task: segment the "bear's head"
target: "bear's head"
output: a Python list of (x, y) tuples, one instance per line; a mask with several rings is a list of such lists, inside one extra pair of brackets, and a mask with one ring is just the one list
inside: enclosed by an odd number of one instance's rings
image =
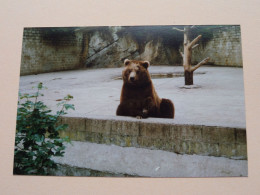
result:
[(122, 73), (122, 75), (124, 83), (126, 83), (132, 85), (140, 86), (145, 85), (151, 82), (150, 73), (149, 75), (148, 68), (150, 64), (149, 61), (144, 61), (130, 60), (126, 59), (124, 62), (125, 67)]

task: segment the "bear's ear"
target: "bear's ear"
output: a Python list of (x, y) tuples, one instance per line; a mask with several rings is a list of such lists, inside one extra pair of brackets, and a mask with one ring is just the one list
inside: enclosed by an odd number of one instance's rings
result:
[(142, 66), (146, 68), (146, 69), (150, 66), (150, 62), (148, 61), (143, 61), (142, 64)]
[(124, 64), (125, 66), (129, 65), (130, 61), (131, 60), (126, 59), (124, 60)]

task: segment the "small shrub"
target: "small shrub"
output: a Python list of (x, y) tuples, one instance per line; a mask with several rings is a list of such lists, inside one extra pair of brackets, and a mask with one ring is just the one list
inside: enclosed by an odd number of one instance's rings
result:
[(64, 138), (60, 138), (59, 131), (65, 130), (68, 126), (67, 124), (58, 125), (57, 122), (60, 116), (67, 114), (66, 112), (69, 108), (74, 110), (74, 105), (68, 103), (73, 97), (69, 95), (62, 99), (58, 106), (61, 106), (61, 109), (54, 114), (51, 114), (52, 110), (48, 109), (46, 105), (41, 101), (37, 100), (39, 96), (44, 96), (40, 92), (43, 88), (42, 82), (37, 85), (37, 92), (31, 95), (27, 94), (19, 95), (17, 115), (16, 133), (15, 140), (14, 163), (14, 174), (31, 175), (47, 175), (47, 169), (51, 168), (56, 170), (57, 166), (56, 163), (50, 157), (57, 156), (63, 156), (65, 147), (63, 142), (69, 142), (68, 137)]

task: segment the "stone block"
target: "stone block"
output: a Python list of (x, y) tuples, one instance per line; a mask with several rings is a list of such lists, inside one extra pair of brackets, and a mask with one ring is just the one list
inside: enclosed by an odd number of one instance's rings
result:
[(153, 140), (152, 138), (152, 146), (150, 146), (156, 149), (163, 150), (165, 149), (165, 140), (163, 139), (158, 138), (154, 138)]
[(143, 137), (138, 136), (137, 139), (137, 143), (140, 147), (144, 146), (143, 139)]
[(126, 147), (132, 147), (133, 146), (132, 141), (132, 137), (128, 136), (127, 136), (125, 137), (124, 138), (124, 142)]
[(194, 142), (192, 148), (193, 146), (193, 154), (200, 154), (202, 149), (201, 150), (202, 146), (202, 143), (200, 142)]
[(247, 145), (245, 144), (236, 144), (236, 155), (232, 158), (239, 159), (247, 159)]
[(101, 133), (106, 134), (110, 134), (111, 130), (111, 121), (107, 120), (90, 119), (86, 119), (86, 131), (89, 132)]
[(169, 138), (166, 139), (161, 141), (165, 142), (164, 143), (164, 150), (169, 151), (173, 151), (174, 149), (174, 140)]
[(126, 136), (118, 135), (117, 137), (116, 135), (115, 143), (118, 145), (125, 147), (138, 147), (137, 141), (137, 137), (133, 136)]
[(69, 131), (69, 139), (72, 141), (77, 141), (77, 132), (75, 131)]
[(142, 136), (154, 138), (158, 138), (169, 137), (170, 135), (170, 129), (171, 125), (165, 124), (148, 123), (140, 123), (140, 136)]
[(68, 124), (68, 130), (71, 131), (85, 131), (85, 118), (69, 117), (62, 117), (62, 123), (64, 124)]
[(102, 143), (105, 144), (110, 145), (111, 144), (110, 137), (111, 136), (104, 136), (104, 134), (101, 140)]
[(86, 141), (86, 133), (82, 131), (66, 131), (68, 132), (61, 134), (65, 137), (66, 136), (68, 136), (71, 141)]
[(170, 134), (169, 136), (170, 138), (176, 140), (174, 139), (178, 139), (181, 140), (182, 138), (182, 131), (183, 127), (180, 125), (174, 125), (170, 127)]
[(182, 149), (182, 142), (179, 140), (174, 140), (173, 144), (172, 145), (172, 151), (178, 154), (180, 154)]
[(123, 121), (112, 121), (111, 128), (111, 134), (122, 135), (127, 136), (125, 135), (132, 136), (138, 136), (139, 134), (139, 122)]
[(211, 143), (201, 143), (200, 148), (200, 152), (199, 150), (197, 154), (211, 156), (220, 156), (221, 153), (220, 152), (219, 144)]
[[(131, 146), (132, 147), (139, 147), (137, 139), (139, 137), (135, 136), (131, 136), (131, 144), (130, 142)], [(128, 145), (128, 142), (127, 143)]]
[(59, 135), (61, 138), (65, 138), (67, 135), (69, 138), (69, 131), (63, 130), (65, 131), (59, 131)]
[(121, 146), (124, 146), (124, 144), (122, 144), (122, 140), (120, 136), (119, 135), (115, 135), (114, 137), (114, 141), (113, 144)]
[(219, 128), (217, 127), (213, 127), (203, 126), (202, 129), (202, 141), (208, 143), (219, 143), (220, 141), (220, 137)]
[(220, 156), (226, 157), (230, 158), (236, 156), (236, 146), (235, 144), (221, 143), (223, 144), (219, 144), (219, 148)]
[(143, 137), (141, 138), (142, 140), (142, 146), (149, 148), (154, 146), (154, 139), (147, 137)]
[(209, 144), (209, 152), (210, 154), (208, 155), (213, 156), (219, 157), (220, 155), (220, 153), (219, 144), (213, 143), (214, 144)]
[(201, 141), (202, 139), (202, 126), (186, 125), (179, 126), (181, 125), (175, 126), (175, 125), (171, 127), (171, 137), (185, 141)]
[(96, 133), (88, 132), (86, 132), (85, 140), (89, 142), (97, 143), (98, 141)]
[(78, 131), (77, 134), (77, 141), (83, 141), (81, 142), (86, 141), (86, 132), (82, 131)]
[(95, 142), (101, 144), (106, 144), (104, 143), (109, 144), (110, 144), (110, 139), (109, 135), (101, 133), (94, 133)]
[(235, 133), (235, 129), (231, 128), (221, 127), (208, 127), (204, 126), (202, 129), (202, 140), (203, 142), (212, 143), (234, 143), (236, 142)]
[(217, 130), (219, 134), (219, 143), (235, 143), (235, 129), (231, 128), (223, 128), (219, 127), (221, 128), (217, 128)]
[(195, 148), (195, 143), (191, 141), (186, 141), (187, 148), (185, 153), (188, 154), (194, 154)]
[(178, 149), (180, 149), (179, 153), (184, 154), (186, 154), (188, 149), (188, 145), (187, 144), (184, 140), (183, 142), (181, 142), (180, 148)]
[(176, 148), (175, 147), (176, 152), (183, 154), (198, 154), (201, 151), (196, 151), (196, 153), (195, 152), (196, 148), (195, 147), (195, 143), (197, 142), (187, 141), (180, 141), (179, 143), (177, 141), (176, 143), (177, 145), (177, 142), (179, 145), (178, 146), (176, 145)]
[(246, 130), (242, 129), (235, 129), (234, 132), (235, 138), (235, 142), (241, 144), (245, 144), (247, 143), (246, 134)]
[(91, 142), (100, 144), (102, 140), (102, 135), (101, 137), (100, 133), (94, 133), (96, 132), (92, 133), (94, 132), (90, 133), (90, 137), (89, 135), (86, 136), (86, 140)]
[(116, 135), (110, 135), (109, 139), (111, 144), (115, 144), (116, 139)]
[(208, 145), (210, 144), (202, 142), (200, 144), (200, 150), (198, 154), (203, 155), (209, 155), (208, 149)]

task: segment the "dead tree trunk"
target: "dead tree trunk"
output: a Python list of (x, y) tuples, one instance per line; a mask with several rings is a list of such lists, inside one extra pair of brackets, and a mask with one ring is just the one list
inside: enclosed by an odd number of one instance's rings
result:
[(196, 44), (199, 40), (201, 37), (201, 35), (197, 36), (193, 41), (190, 41), (189, 38), (190, 29), (194, 27), (195, 26), (185, 26), (183, 30), (182, 29), (174, 28), (173, 29), (183, 32), (184, 34), (183, 52), (182, 53), (180, 49), (179, 51), (183, 59), (183, 63), (185, 80), (185, 85), (193, 85), (193, 72), (202, 65), (208, 62), (210, 58), (208, 57), (203, 60), (193, 67), (192, 66), (191, 62), (192, 56), (192, 49), (196, 48), (199, 44)]

